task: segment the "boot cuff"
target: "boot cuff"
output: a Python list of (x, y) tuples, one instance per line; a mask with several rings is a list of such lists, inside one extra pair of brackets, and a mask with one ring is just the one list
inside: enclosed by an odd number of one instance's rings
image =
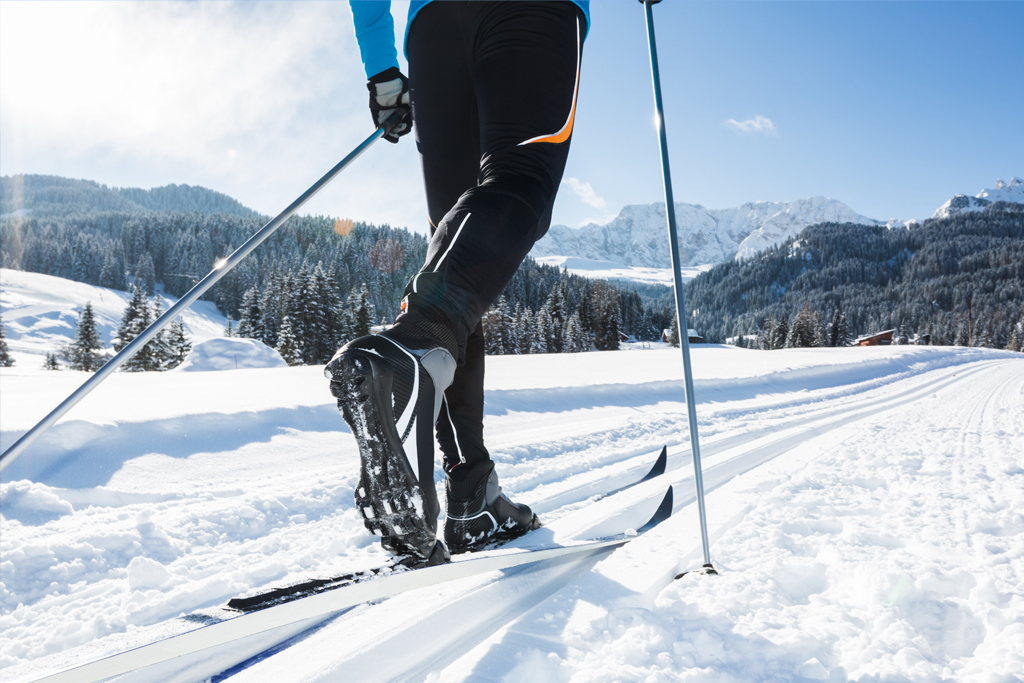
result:
[(451, 471), (446, 473), (446, 483), (449, 496), (456, 499), (471, 499), (479, 496), (482, 488), (486, 485), (488, 478), (494, 467), (494, 461), (487, 460), (479, 462), (473, 465), (463, 464), (457, 466)]

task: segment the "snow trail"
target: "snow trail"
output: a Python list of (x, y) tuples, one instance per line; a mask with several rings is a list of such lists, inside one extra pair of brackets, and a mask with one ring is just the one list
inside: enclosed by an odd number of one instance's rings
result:
[[(676, 485), (677, 518), (607, 559), (532, 569), (520, 582), (513, 573), (493, 576), (469, 591), (494, 609), (442, 656), (412, 647), (402, 634), (443, 631), (429, 614), (459, 615), (460, 596), (440, 591), (434, 608), (417, 596), (357, 608), (234, 672), (231, 680), (271, 680), (271, 672), (292, 672), (283, 680), (326, 680), (347, 671), (385, 643), (409, 655), (395, 660), (394, 676), (447, 680), (538, 673), (538, 680), (605, 680), (736, 676), (736, 669), (692, 653), (746, 647), (762, 664), (763, 681), (775, 675), (813, 679), (821, 671), (891, 671), (910, 680), (929, 678), (912, 671), (987, 671), (983, 660), (932, 646), (918, 650), (927, 666), (907, 654), (850, 655), (852, 631), (846, 594), (828, 592), (871, 564), (858, 554), (872, 543), (897, 554), (912, 546), (892, 529), (858, 531), (855, 542), (842, 531), (877, 520), (863, 512), (899, 486), (891, 481), (906, 459), (924, 462), (923, 443), (960, 461), (982, 447), (1002, 469), (964, 470), (961, 489), (974, 492), (951, 503), (938, 528), (989, 529), (981, 547), (989, 583), (978, 579), (972, 616), (1003, 625), (1010, 636), (986, 635), (976, 651), (992, 648), (993, 669), (1012, 675), (1022, 624), (1020, 585), (1024, 502), (1010, 495), (1024, 473), (1022, 429), (1011, 419), (1023, 410), (1019, 355), (972, 349), (901, 348), (758, 352), (706, 346), (694, 352), (714, 560), (726, 570), (716, 581), (752, 598), (751, 606), (723, 613), (713, 592), (672, 592), (693, 579), (670, 580), (699, 557), (685, 421), (676, 350), (489, 359), (487, 427), (505, 490), (540, 509), (549, 524), (576, 522), (602, 486), (628, 482), (668, 442), (669, 470), (662, 478)], [(384, 557), (351, 507), (357, 454), (315, 367), (111, 378), (110, 401), (87, 405), (41, 450), (48, 467), (3, 482), (0, 680), (20, 680), (70, 658), (95, 656), (189, 627), (178, 614), (209, 608), (251, 588), (382, 564)], [(4, 371), (5, 391), (33, 387), (39, 399), (3, 411), (5, 444), (63, 384), (41, 373)], [(410, 621), (407, 627), (364, 648), (340, 651), (341, 633), (363, 633), (389, 613)], [(906, 615), (864, 623), (864, 639), (883, 639), (875, 621), (931, 640)], [(998, 483), (984, 520), (961, 509), (972, 495), (981, 500), (985, 476)], [(796, 616), (798, 611), (833, 644), (788, 650), (790, 639), (811, 633)], [(974, 624), (970, 614), (947, 607), (946, 598), (919, 601), (927, 613)], [(924, 495), (937, 476), (905, 471), (908, 499)], [(230, 655), (238, 663), (275, 645), (276, 636)], [(890, 445), (915, 454), (871, 466)], [(625, 637), (638, 638), (630, 669), (614, 658), (627, 650)], [(698, 647), (681, 632), (698, 626), (708, 638)], [(752, 624), (765, 626), (759, 640), (735, 636)], [(163, 392), (160, 404), (138, 402), (138, 392)], [(826, 596), (833, 622), (812, 610)], [(914, 548), (929, 548), (940, 531), (923, 535)], [(67, 444), (75, 444), (85, 460), (68, 460)], [(904, 577), (924, 560), (915, 556), (905, 562)], [(517, 598), (526, 585), (539, 591), (529, 599)], [(851, 546), (849, 559), (826, 549)], [(601, 664), (615, 675), (593, 679)], [(799, 597), (806, 584), (826, 589)], [(873, 616), (883, 606), (864, 598)], [(889, 536), (906, 545), (886, 549)]]

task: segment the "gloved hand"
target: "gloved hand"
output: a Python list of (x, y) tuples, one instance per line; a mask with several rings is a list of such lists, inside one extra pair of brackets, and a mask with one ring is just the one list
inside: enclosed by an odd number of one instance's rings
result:
[(370, 94), (369, 99), (369, 105), (375, 126), (379, 127), (391, 114), (397, 111), (401, 114), (399, 121), (386, 131), (384, 138), (390, 142), (397, 143), (400, 136), (407, 134), (411, 130), (412, 124), (408, 79), (394, 66), (371, 77), (367, 85)]

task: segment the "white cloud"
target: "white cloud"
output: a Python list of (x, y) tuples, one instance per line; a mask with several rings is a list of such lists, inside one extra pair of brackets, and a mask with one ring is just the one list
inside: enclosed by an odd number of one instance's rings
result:
[(753, 118), (742, 121), (738, 121), (734, 119), (729, 119), (722, 124), (735, 131), (750, 134), (763, 134), (769, 136), (776, 137), (780, 136), (773, 122), (769, 119), (757, 113)]
[(597, 194), (590, 184), (573, 177), (567, 177), (562, 179), (562, 184), (566, 186), (582, 201), (586, 204), (599, 210), (606, 211), (608, 207), (607, 202)]

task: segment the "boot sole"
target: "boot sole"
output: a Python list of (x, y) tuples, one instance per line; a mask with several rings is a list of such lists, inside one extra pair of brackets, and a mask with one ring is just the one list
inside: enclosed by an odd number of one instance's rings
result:
[(399, 555), (411, 554), (425, 560), (430, 557), (435, 545), (436, 529), (431, 527), (424, 513), (423, 496), (418, 477), (410, 465), (397, 430), (390, 399), (392, 370), (389, 363), (380, 356), (360, 349), (351, 349), (344, 352), (332, 371), (331, 391), (338, 400), (338, 407), (356, 439), (361, 457), (360, 477), (355, 492), (355, 503), (369, 533), (382, 537), (382, 545), (388, 550)]

